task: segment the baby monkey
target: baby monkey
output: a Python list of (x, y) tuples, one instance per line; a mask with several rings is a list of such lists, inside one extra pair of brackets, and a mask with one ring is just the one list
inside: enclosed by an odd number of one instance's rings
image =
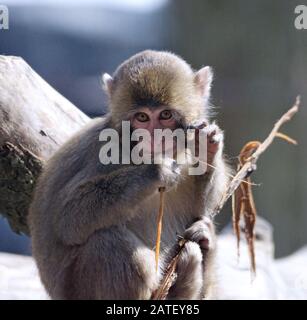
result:
[[(207, 66), (196, 72), (183, 60), (172, 53), (147, 50), (133, 56), (120, 65), (112, 76), (105, 74), (103, 80), (109, 101), (109, 112), (106, 117), (94, 120), (70, 140), (48, 161), (38, 181), (29, 216), (33, 250), (43, 284), (52, 299), (149, 299), (159, 285), (166, 267), (171, 258), (178, 235), (185, 237), (188, 241), (178, 261), (176, 281), (170, 289), (167, 299), (194, 299), (213, 298), (215, 285), (214, 274), (215, 230), (209, 215), (220, 200), (228, 181), (228, 168), (223, 158), (223, 134), (216, 124), (209, 122), (209, 101), (212, 78), (212, 70)], [(129, 121), (133, 130), (146, 129), (152, 137), (155, 129), (185, 129), (196, 126), (207, 133), (207, 153), (208, 170), (200, 175), (188, 175), (187, 164), (178, 164), (175, 158), (167, 159), (160, 164), (113, 164), (103, 165), (99, 160), (99, 152), (104, 142), (99, 141), (99, 134), (106, 129), (113, 129), (121, 133), (122, 121)], [(166, 189), (159, 269), (156, 273), (154, 247), (156, 238), (157, 216), (160, 186)]]

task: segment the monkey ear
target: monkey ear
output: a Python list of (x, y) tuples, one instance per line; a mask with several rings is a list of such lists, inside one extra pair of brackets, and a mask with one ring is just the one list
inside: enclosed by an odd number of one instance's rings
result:
[(210, 95), (210, 91), (213, 78), (213, 72), (211, 67), (207, 66), (200, 69), (200, 70), (196, 72), (194, 80), (195, 82), (195, 84), (200, 94), (204, 97), (208, 99)]
[(113, 79), (108, 73), (104, 73), (102, 77), (103, 85), (104, 90), (106, 91), (108, 95), (110, 95), (112, 91), (113, 83)]

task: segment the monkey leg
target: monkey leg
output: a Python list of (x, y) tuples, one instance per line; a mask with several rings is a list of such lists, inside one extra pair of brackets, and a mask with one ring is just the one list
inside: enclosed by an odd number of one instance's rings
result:
[(202, 260), (203, 284), (201, 298), (206, 298), (210, 295), (213, 295), (213, 285), (215, 281), (214, 276), (215, 275), (214, 268), (214, 259), (216, 248), (216, 236), (214, 226), (212, 220), (208, 217), (204, 216), (195, 222), (185, 231), (184, 236), (185, 239), (195, 242), (199, 245), (202, 255)]
[(158, 284), (158, 276), (154, 269), (155, 263), (154, 252), (146, 247), (133, 233), (123, 226), (118, 226), (103, 230), (99, 230), (92, 234), (86, 243), (78, 248), (74, 262), (67, 272), (66, 278), (67, 282), (63, 284), (64, 290), (62, 299), (149, 299), (152, 293), (156, 288)]
[(177, 277), (175, 283), (170, 289), (168, 294), (167, 299), (200, 299), (202, 295), (203, 283), (202, 253), (200, 248), (198, 244), (190, 241), (186, 243), (178, 261), (177, 268), (176, 267)]

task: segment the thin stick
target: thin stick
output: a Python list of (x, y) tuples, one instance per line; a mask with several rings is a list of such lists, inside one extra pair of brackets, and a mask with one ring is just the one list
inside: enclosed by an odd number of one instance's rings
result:
[[(208, 162), (198, 159), (196, 160), (203, 164), (204, 164), (211, 168), (215, 170), (219, 170), (218, 169), (217, 167), (213, 165), (208, 163)], [(256, 186), (260, 186), (257, 184), (249, 182), (246, 180), (241, 180), (243, 181), (239, 181), (246, 184)], [(235, 176), (229, 173), (226, 173), (227, 176), (234, 179), (235, 177)], [(193, 156), (193, 154), (189, 152), (184, 152), (187, 154), (185, 155)], [(292, 139), (290, 138), (288, 137), (288, 139)], [(285, 137), (284, 139), (286, 140)], [(295, 141), (294, 139), (293, 141)]]
[(294, 145), (297, 145), (298, 144), (297, 141), (291, 138), (287, 135), (284, 134), (280, 132), (277, 132), (276, 135), (276, 137), (278, 137)]
[(260, 156), (271, 144), (274, 140), (277, 135), (278, 137), (278, 132), (281, 126), (285, 123), (291, 120), (294, 115), (298, 112), (300, 104), (300, 96), (298, 96), (295, 103), (292, 108), (287, 111), (275, 124), (272, 130), (266, 139), (261, 143), (257, 149), (251, 156), (237, 173), (230, 183), (220, 202), (212, 214), (212, 217), (216, 216), (221, 210), (227, 201), (232, 195), (239, 186), (242, 180), (243, 180), (248, 176), (254, 171), (256, 170), (256, 164)]
[(180, 239), (178, 243), (177, 249), (174, 256), (170, 262), (165, 273), (165, 277), (162, 284), (153, 294), (151, 298), (151, 300), (161, 300), (165, 299), (168, 293), (170, 288), (173, 284), (175, 280), (175, 272), (177, 265), (181, 252), (182, 251), (187, 240), (183, 239)]
[[(211, 216), (213, 217), (221, 211), (227, 201), (232, 195), (242, 182), (242, 180), (246, 179), (252, 172), (256, 170), (256, 165), (257, 161), (260, 156), (270, 145), (278, 134), (280, 127), (285, 123), (291, 120), (294, 115), (298, 112), (300, 104), (300, 97), (298, 96), (294, 105), (294, 106), (290, 109), (277, 121), (269, 135), (260, 145), (257, 149), (237, 173), (228, 186), (227, 190), (222, 197), (220, 202), (212, 213)], [(155, 295), (155, 299), (164, 299), (167, 295), (169, 289), (167, 285), (175, 270), (170, 265), (166, 271), (163, 279), (160, 286), (157, 291), (159, 294)], [(186, 242), (177, 243), (179, 248), (172, 261), (177, 261), (178, 257), (180, 254)]]
[(158, 267), (160, 250), (160, 246), (162, 230), (162, 222), (164, 210), (164, 201), (165, 189), (164, 187), (160, 187), (159, 189), (160, 195), (160, 202), (158, 218), (157, 227), (156, 246), (155, 255), (156, 267), (156, 271), (158, 271)]

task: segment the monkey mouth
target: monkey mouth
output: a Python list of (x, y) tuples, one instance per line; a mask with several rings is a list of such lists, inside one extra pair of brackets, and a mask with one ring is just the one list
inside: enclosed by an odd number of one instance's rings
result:
[(146, 129), (140, 128), (131, 130), (130, 121), (123, 121), (121, 131), (109, 129), (100, 133), (99, 141), (105, 141), (99, 153), (99, 159), (101, 164), (120, 164), (123, 158), (123, 163), (138, 164), (142, 163), (147, 164), (160, 164), (165, 159), (173, 159), (179, 164), (186, 165), (190, 168), (201, 168), (198, 174), (202, 174), (207, 171), (205, 165), (207, 162), (207, 135), (206, 131), (201, 129), (205, 127), (207, 123), (200, 123), (195, 130), (195, 125), (189, 130), (185, 130), (180, 128), (174, 129), (154, 129), (150, 131)]

